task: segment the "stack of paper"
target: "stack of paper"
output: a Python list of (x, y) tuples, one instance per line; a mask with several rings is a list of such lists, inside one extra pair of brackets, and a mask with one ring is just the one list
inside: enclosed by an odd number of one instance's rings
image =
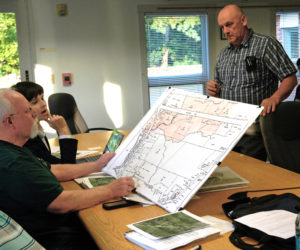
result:
[(139, 222), (132, 224), (126, 226), (133, 230), (125, 234), (125, 238), (138, 245), (146, 249), (171, 249), (188, 244), (189, 243), (196, 240), (205, 238), (212, 235), (216, 235), (220, 233), (219, 229), (212, 227), (212, 223), (197, 216), (185, 210), (183, 210), (178, 212), (162, 216)]
[(228, 167), (218, 167), (212, 174), (200, 189), (199, 191), (201, 192), (216, 191), (230, 189), (246, 187), (249, 182), (249, 181), (240, 176)]

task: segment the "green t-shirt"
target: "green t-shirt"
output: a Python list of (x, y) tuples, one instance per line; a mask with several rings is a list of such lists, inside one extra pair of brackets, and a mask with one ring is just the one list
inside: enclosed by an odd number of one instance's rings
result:
[(4, 211), (15, 220), (30, 233), (39, 233), (50, 230), (64, 224), (67, 215), (59, 215), (50, 213), (46, 211), (47, 207), (54, 199), (60, 195), (63, 189), (59, 182), (50, 170), (50, 164), (35, 157), (28, 149), (20, 147), (4, 141), (0, 141), (0, 210)]

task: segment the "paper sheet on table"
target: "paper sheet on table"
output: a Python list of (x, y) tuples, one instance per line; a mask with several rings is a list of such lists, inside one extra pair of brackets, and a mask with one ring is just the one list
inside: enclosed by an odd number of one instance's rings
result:
[(210, 223), (198, 216), (193, 214), (186, 210), (182, 210), (175, 213), (167, 214), (152, 218), (141, 221), (127, 225), (127, 227), (148, 238), (154, 240), (158, 240), (164, 238), (168, 238), (173, 236), (200, 229), (204, 229), (210, 226)]
[(153, 240), (146, 237), (134, 231), (127, 232), (125, 235), (125, 238), (138, 245), (145, 249), (150, 250), (156, 249), (157, 250), (168, 250), (178, 248), (178, 247), (186, 245), (196, 240), (203, 239), (210, 236), (219, 234), (219, 232), (216, 228), (210, 227), (208, 227), (208, 228), (196, 230), (194, 231), (188, 232), (178, 235), (157, 240)]
[(238, 222), (248, 226), (252, 228), (255, 228), (266, 233), (266, 234), (279, 237), (285, 239), (295, 236), (295, 222), (297, 214), (288, 211), (282, 210), (274, 210), (268, 211), (260, 212), (248, 215), (247, 215), (234, 220)]
[[(220, 230), (216, 228), (212, 227), (210, 222), (185, 210), (176, 213), (183, 213), (200, 222), (204, 224), (199, 228), (195, 228), (190, 231), (186, 231), (186, 225), (190, 223), (191, 227), (196, 222), (186, 222), (187, 224), (182, 228), (182, 233), (177, 234), (172, 236), (163, 238), (155, 239), (150, 235), (146, 233), (141, 229), (137, 229), (134, 225), (139, 224), (144, 222), (135, 223), (126, 226), (138, 231), (131, 231), (125, 234), (125, 238), (142, 247), (147, 250), (149, 249), (166, 250), (173, 249), (178, 247), (183, 246), (193, 241), (200, 239), (206, 238), (206, 237), (219, 234)], [(170, 225), (173, 223), (178, 223), (179, 221), (173, 218), (168, 221), (164, 220), (159, 220), (161, 223), (149, 225), (152, 229), (157, 228), (158, 231), (163, 230), (163, 228), (169, 228), (168, 232), (174, 231), (177, 227), (173, 228)], [(143, 221), (155, 221), (160, 218), (172, 217), (172, 214), (166, 214), (168, 215), (161, 216), (148, 220)], [(149, 232), (149, 228), (145, 230)], [(155, 230), (156, 234), (158, 232)]]
[(209, 215), (208, 215), (200, 217), (202, 218), (211, 223), (212, 223), (211, 226), (219, 230), (221, 235), (234, 230), (234, 227), (231, 222), (220, 219)]

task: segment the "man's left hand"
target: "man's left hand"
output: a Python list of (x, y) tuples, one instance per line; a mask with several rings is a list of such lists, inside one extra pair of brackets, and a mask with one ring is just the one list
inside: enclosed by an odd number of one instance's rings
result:
[(100, 168), (99, 170), (100, 172), (102, 168), (106, 166), (106, 165), (115, 155), (115, 153), (113, 152), (109, 152), (104, 154), (95, 162), (98, 167)]
[(272, 96), (269, 98), (267, 98), (262, 101), (261, 106), (265, 107), (264, 108), (262, 112), (261, 111), (261, 116), (265, 116), (271, 112), (274, 112), (276, 108), (276, 104), (277, 106), (280, 102), (280, 99), (277, 97)]

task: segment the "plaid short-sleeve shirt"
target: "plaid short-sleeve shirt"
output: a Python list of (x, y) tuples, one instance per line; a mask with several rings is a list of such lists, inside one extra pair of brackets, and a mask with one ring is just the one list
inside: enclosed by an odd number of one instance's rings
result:
[(281, 81), (288, 76), (297, 72), (297, 71), (294, 65), (287, 55), (280, 43), (274, 37), (259, 34), (250, 29), (247, 39), (241, 43), (239, 47), (235, 48), (231, 45), (229, 45), (222, 50), (218, 57), (215, 74), (215, 81), (221, 85), (221, 89), (220, 98), (259, 105), (263, 99), (270, 97), (278, 88), (278, 82)]
[(5, 250), (17, 249), (30, 250), (40, 250), (45, 249), (28, 234), (21, 226), (6, 214), (4, 212), (0, 211), (0, 249)]

